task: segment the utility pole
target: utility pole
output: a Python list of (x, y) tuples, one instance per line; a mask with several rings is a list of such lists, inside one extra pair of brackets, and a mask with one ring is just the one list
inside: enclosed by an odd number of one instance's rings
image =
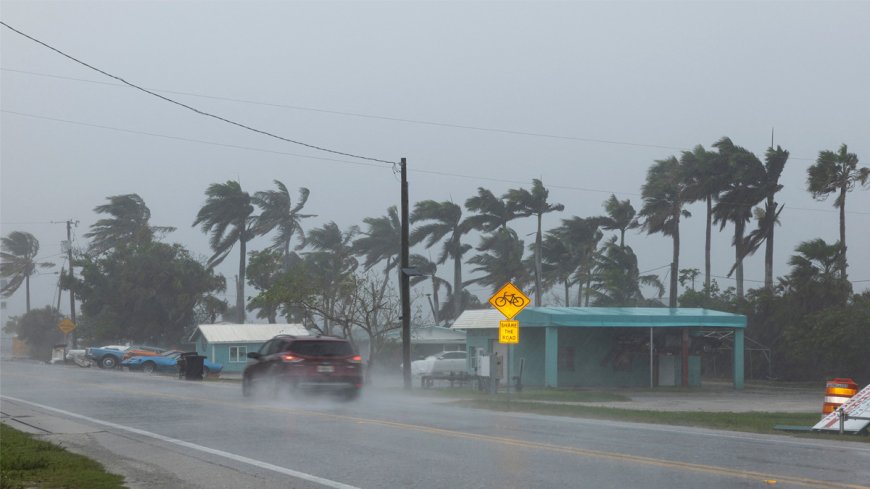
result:
[[(75, 325), (76, 321), (75, 301), (73, 286), (74, 269), (73, 264), (71, 233), (72, 224), (77, 226), (78, 221), (68, 220), (66, 221), (67, 239), (67, 246), (69, 269), (69, 275), (70, 281), (69, 285), (70, 313), (70, 319)], [(72, 350), (76, 348), (76, 335), (74, 329), (70, 334)]]
[(410, 327), (410, 278), (407, 272), (409, 268), (409, 207), (407, 172), (407, 165), (406, 158), (401, 158), (401, 260), (400, 264), (402, 315), (402, 349), (404, 389), (410, 390), (412, 384), (411, 380)]

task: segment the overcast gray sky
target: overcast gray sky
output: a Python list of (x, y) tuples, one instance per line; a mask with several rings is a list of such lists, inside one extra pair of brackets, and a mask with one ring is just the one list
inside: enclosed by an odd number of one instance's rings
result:
[[(787, 274), (787, 258), (800, 241), (819, 237), (836, 242), (839, 230), (833, 200), (818, 203), (805, 190), (806, 169), (821, 151), (845, 144), (870, 166), (870, 3), (736, 2), (509, 2), (58, 2), (2, 0), (0, 18), (12, 26), (94, 66), (188, 104), (295, 140), (390, 161), (409, 158), (411, 202), (427, 199), (465, 201), (481, 185), (498, 194), (540, 177), (567, 211), (545, 217), (545, 228), (555, 227), (563, 217), (599, 215), (610, 191), (640, 207), (640, 188), (651, 163), (698, 144), (708, 146), (724, 135), (762, 156), (775, 127), (775, 143), (792, 152), (777, 200), (786, 204), (776, 238), (775, 275)], [(399, 203), (399, 183), (390, 166), (319, 153), (208, 119), (115, 82), (10, 31), (0, 27), (0, 103), (2, 110), (0, 233), (28, 231), (40, 239), (42, 257), (60, 264), (65, 227), (52, 221), (78, 220), (76, 245), (86, 245), (83, 235), (97, 218), (92, 209), (111, 195), (139, 193), (152, 210), (152, 224), (178, 227), (169, 237), (202, 257), (210, 254), (206, 235), (191, 226), (209, 184), (238, 178), (249, 193), (273, 188), (272, 179), (311, 189), (309, 229), (334, 219), (343, 229)], [(847, 196), (850, 277), (859, 291), (869, 288), (870, 191), (858, 190)], [(699, 203), (682, 228), (681, 268), (703, 268), (703, 208)], [(670, 240), (660, 235), (629, 234), (626, 239), (639, 256), (641, 271), (670, 263)], [(724, 276), (733, 262), (730, 227), (714, 236), (714, 275)], [(33, 277), (33, 306), (40, 307), (55, 300), (57, 275)], [(763, 252), (747, 260), (746, 280), (763, 279)], [(24, 290), (8, 300), (7, 316), (24, 313)], [(231, 280), (238, 264), (235, 253), (218, 269)], [(534, 231), (532, 218), (515, 225), (522, 235)], [(268, 238), (259, 238), (248, 249), (265, 248)], [(735, 282), (717, 278), (723, 288)], [(489, 292), (472, 287), (483, 299)], [(506, 130), (514, 133), (451, 126)]]

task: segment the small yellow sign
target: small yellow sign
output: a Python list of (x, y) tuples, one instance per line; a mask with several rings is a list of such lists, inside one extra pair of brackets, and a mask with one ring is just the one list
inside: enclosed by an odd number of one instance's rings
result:
[(519, 322), (511, 320), (503, 320), (499, 322), (499, 343), (504, 344), (517, 344), (519, 341)]
[(71, 332), (76, 329), (76, 325), (69, 319), (66, 318), (59, 322), (58, 327), (65, 335)]
[(530, 303), (530, 299), (512, 283), (508, 282), (489, 299), (489, 303), (503, 314), (506, 318), (511, 319), (515, 317), (518, 313)]

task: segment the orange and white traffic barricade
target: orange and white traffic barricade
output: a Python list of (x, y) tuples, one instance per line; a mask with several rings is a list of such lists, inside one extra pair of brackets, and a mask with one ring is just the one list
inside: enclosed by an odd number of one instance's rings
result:
[(835, 411), (855, 395), (858, 390), (858, 386), (851, 378), (836, 378), (827, 382), (822, 414), (826, 415)]

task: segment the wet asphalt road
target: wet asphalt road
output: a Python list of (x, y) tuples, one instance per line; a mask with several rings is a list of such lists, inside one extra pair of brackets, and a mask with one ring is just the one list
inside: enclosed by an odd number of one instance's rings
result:
[(218, 489), (222, 487), (469, 488), (634, 488), (870, 487), (870, 445), (697, 429), (492, 412), (460, 408), (421, 397), (406, 395), (394, 386), (372, 387), (357, 401), (344, 402), (324, 397), (244, 399), (236, 382), (186, 382), (170, 377), (5, 361), (0, 364), (0, 407), (6, 422), (30, 423), (36, 432), (104, 462), (109, 469), (127, 475), (131, 487), (199, 487)]

